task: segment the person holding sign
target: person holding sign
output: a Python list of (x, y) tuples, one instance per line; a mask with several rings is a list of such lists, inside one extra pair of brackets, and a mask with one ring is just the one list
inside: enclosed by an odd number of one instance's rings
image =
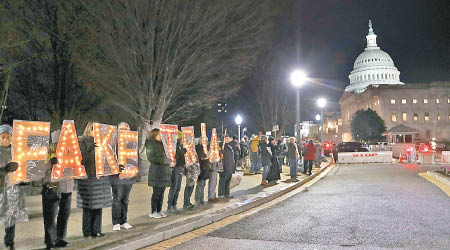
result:
[(82, 216), (82, 229), (84, 237), (101, 237), (105, 235), (101, 232), (102, 220), (102, 209), (106, 207), (111, 207), (112, 205), (111, 185), (108, 176), (97, 177), (95, 154), (95, 149), (98, 145), (94, 144), (94, 135), (93, 122), (89, 122), (86, 127), (79, 144), (82, 156), (82, 163), (85, 167), (87, 178), (78, 180), (78, 186), (77, 207), (83, 209)]
[(182, 182), (183, 174), (185, 171), (185, 156), (186, 151), (183, 146), (181, 142), (181, 136), (180, 139), (177, 144), (176, 152), (175, 157), (176, 162), (175, 166), (172, 170), (171, 179), (171, 184), (169, 192), (168, 201), (168, 212), (171, 213), (176, 213), (177, 211), (177, 202)]
[(18, 163), (11, 160), (11, 155), (12, 127), (8, 125), (1, 125), (0, 128), (0, 220), (4, 221), (5, 231), (4, 243), (7, 249), (14, 249), (15, 225), (18, 222), (24, 222), (28, 220), (27, 211), (25, 201), (25, 194), (20, 185), (13, 185), (10, 182), (10, 173), (14, 172), (18, 167)]
[(145, 145), (146, 147), (147, 158), (150, 163), (148, 178), (148, 185), (153, 187), (153, 191), (151, 201), (151, 212), (148, 217), (155, 218), (163, 218), (167, 216), (166, 214), (162, 212), (162, 207), (165, 189), (171, 185), (171, 175), (170, 160), (165, 153), (164, 148), (159, 129), (153, 129), (149, 134)]
[[(127, 217), (129, 198), (130, 193), (135, 180), (134, 178), (123, 178), (119, 177), (120, 174), (110, 176), (113, 198), (112, 211), (112, 215), (113, 231), (118, 231), (122, 228), (127, 229), (131, 229), (132, 227), (127, 221)], [(118, 126), (118, 134), (121, 131), (130, 131), (129, 123), (121, 122)], [(120, 171), (125, 171), (126, 159), (124, 159), (125, 166), (119, 163), (119, 167)], [(117, 151), (120, 151), (121, 144), (120, 144)], [(126, 146), (126, 142), (124, 146)], [(136, 150), (137, 153), (137, 147)]]

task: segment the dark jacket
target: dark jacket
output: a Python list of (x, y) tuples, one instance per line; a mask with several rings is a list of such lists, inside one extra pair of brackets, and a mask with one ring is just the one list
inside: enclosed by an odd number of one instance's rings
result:
[(186, 153), (186, 149), (184, 149), (182, 144), (178, 142), (175, 155), (176, 166), (172, 169), (172, 174), (184, 174), (185, 172), (185, 158), (184, 154)]
[(79, 141), (80, 149), (82, 156), (82, 163), (85, 167), (88, 178), (78, 180), (77, 207), (79, 208), (98, 209), (112, 206), (112, 199), (111, 186), (110, 181), (108, 176), (104, 176), (97, 179), (96, 175), (95, 156), (95, 146), (93, 137), (84, 137)]
[(198, 180), (205, 180), (209, 179), (209, 175), (210, 163), (208, 157), (208, 156), (204, 151), (203, 147), (201, 144), (197, 144), (199, 145), (196, 145), (196, 150), (199, 160), (200, 169), (200, 173), (198, 177)]
[(231, 145), (227, 143), (226, 143), (224, 147), (223, 154), (223, 168), (225, 173), (234, 173), (235, 171), (235, 163), (234, 152)]
[(234, 140), (232, 140), (229, 144), (231, 147), (233, 151), (234, 155), (234, 162), (235, 160), (234, 164), (236, 165), (240, 157), (240, 150), (239, 146), (240, 147), (239, 143)]
[(270, 146), (269, 146), (264, 142), (260, 144), (261, 154), (261, 161), (263, 166), (266, 166), (271, 165), (273, 154), (273, 152), (271, 152)]
[(277, 150), (279, 150), (279, 149), (278, 145), (276, 145), (270, 144), (270, 149), (271, 147), (272, 152), (275, 152), (271, 160), (271, 164), (268, 175), (267, 176), (267, 181), (274, 181), (279, 180), (281, 179), (280, 172), (280, 163), (277, 158)]
[(298, 150), (295, 144), (296, 143), (291, 143), (290, 141), (287, 145), (288, 149), (288, 158), (293, 159), (298, 158)]
[(170, 187), (171, 183), (171, 174), (170, 161), (167, 157), (165, 153), (162, 141), (158, 141), (154, 139), (150, 139), (146, 141), (146, 145), (147, 159), (149, 160), (150, 164), (148, 179), (148, 185), (155, 187)]

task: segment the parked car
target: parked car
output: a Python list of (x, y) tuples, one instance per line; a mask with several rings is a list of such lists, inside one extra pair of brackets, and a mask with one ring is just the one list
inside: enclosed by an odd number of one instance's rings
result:
[(369, 150), (367, 148), (363, 147), (363, 144), (358, 142), (343, 142), (339, 144), (338, 143), (337, 150), (339, 152), (368, 152)]

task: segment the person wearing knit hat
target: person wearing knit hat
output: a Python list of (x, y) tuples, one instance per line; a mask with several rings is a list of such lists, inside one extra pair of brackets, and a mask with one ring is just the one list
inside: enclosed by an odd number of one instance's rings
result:
[(5, 228), (5, 232), (4, 243), (7, 249), (14, 249), (15, 225), (18, 222), (23, 222), (28, 221), (28, 217), (25, 200), (25, 194), (23, 188), (19, 185), (14, 185), (10, 182), (9, 173), (14, 172), (18, 166), (18, 162), (12, 162), (11, 155), (12, 127), (8, 125), (0, 125), (0, 143), (1, 141), (0, 150), (0, 220), (3, 221)]

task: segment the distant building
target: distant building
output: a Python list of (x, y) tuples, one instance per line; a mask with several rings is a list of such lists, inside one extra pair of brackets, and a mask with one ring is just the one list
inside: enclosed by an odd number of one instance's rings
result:
[(376, 111), (383, 119), (388, 130), (398, 125), (409, 127), (418, 132), (407, 138), (413, 142), (435, 140), (439, 141), (450, 140), (450, 82), (436, 82), (425, 84), (404, 83), (400, 81), (400, 73), (394, 65), (393, 59), (376, 45), (376, 36), (369, 20), (369, 32), (367, 36), (367, 48), (356, 58), (353, 71), (349, 74), (350, 85), (346, 87), (345, 91), (339, 102), (341, 109), (341, 125), (339, 126), (338, 137), (340, 141), (352, 141), (350, 126), (351, 119), (357, 110), (370, 108)]

